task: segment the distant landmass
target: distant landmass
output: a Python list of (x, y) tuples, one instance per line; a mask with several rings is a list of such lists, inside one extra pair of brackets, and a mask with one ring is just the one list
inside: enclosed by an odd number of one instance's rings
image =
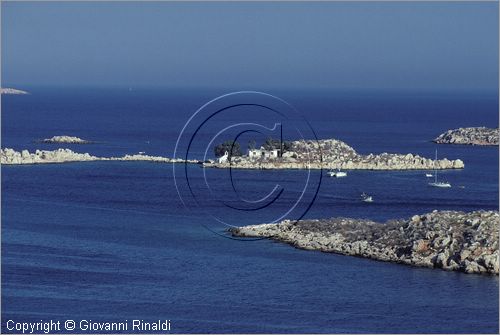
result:
[(29, 94), (29, 93), (25, 91), (12, 88), (0, 88), (0, 94), (7, 94), (16, 95)]
[(435, 143), (444, 144), (453, 144), (476, 145), (499, 145), (499, 128), (473, 127), (469, 127), (465, 128), (460, 128), (447, 131), (439, 136), (433, 140)]

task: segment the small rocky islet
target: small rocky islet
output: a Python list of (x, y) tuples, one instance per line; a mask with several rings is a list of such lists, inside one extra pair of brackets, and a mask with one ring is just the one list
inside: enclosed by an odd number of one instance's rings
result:
[(354, 148), (342, 141), (334, 139), (326, 139), (322, 140), (308, 140), (294, 141), (290, 142), (290, 148), (283, 153), (282, 157), (275, 159), (268, 159), (264, 158), (258, 159), (242, 156), (232, 157), (230, 162), (213, 162), (204, 163), (204, 167), (227, 168), (256, 169), (335, 169), (358, 170), (418, 170), (441, 169), (460, 169), (464, 168), (464, 164), (462, 160), (458, 159), (452, 160), (446, 159), (434, 160), (409, 153), (407, 154), (399, 154), (389, 153), (362, 155), (356, 152)]
[(286, 243), (301, 249), (312, 250), (369, 258), (381, 261), (394, 262), (409, 265), (470, 273), (499, 275), (499, 247), (498, 243), (500, 219), (498, 211), (481, 211), (472, 212), (446, 211), (435, 211), (407, 219), (389, 221), (384, 224), (368, 220), (346, 218), (294, 221), (286, 220), (279, 223), (254, 225), (233, 228), (229, 230), (232, 235), (239, 237), (267, 238)]
[(11, 88), (0, 88), (0, 94), (11, 95), (21, 95), (30, 94), (27, 92), (22, 90)]
[(490, 146), (499, 146), (499, 128), (475, 127), (468, 127), (466, 128), (460, 128), (446, 131), (432, 141), (439, 144), (458, 144), (467, 145)]
[(59, 136), (55, 136), (41, 140), (42, 143), (53, 144), (62, 144), (60, 143), (69, 144), (89, 144), (94, 143), (94, 142), (77, 137), (73, 136), (61, 135), (57, 135)]
[(99, 157), (86, 153), (78, 153), (68, 149), (46, 150), (37, 150), (31, 154), (28, 150), (16, 151), (10, 148), (0, 149), (0, 164), (9, 165), (34, 164), (49, 164), (75, 162), (104, 161), (145, 161), (161, 163), (190, 163), (195, 164), (200, 162), (193, 160), (186, 160), (157, 156), (153, 156), (142, 154), (127, 155), (119, 157)]

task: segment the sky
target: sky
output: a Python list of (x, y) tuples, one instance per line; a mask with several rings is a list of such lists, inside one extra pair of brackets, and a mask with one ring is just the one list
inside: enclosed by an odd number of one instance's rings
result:
[(461, 90), (498, 90), (498, 2), (439, 2), (388, 2), (244, 3), (213, 2), (209, 3), (149, 2), (75, 2), (1, 2), (2, 86), (114, 86), (137, 87), (228, 87), (232, 89), (301, 88), (321, 88)]

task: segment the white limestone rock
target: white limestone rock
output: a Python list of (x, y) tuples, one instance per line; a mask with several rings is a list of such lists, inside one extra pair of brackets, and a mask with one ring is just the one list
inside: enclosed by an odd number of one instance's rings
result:
[(29, 93), (25, 91), (12, 88), (0, 88), (0, 94), (20, 95), (28, 94), (30, 94)]
[(433, 140), (435, 143), (444, 144), (453, 144), (476, 145), (499, 145), (499, 128), (473, 127), (466, 128), (460, 128), (447, 131), (439, 136)]
[(46, 150), (36, 150), (33, 154), (26, 150), (19, 152), (9, 148), (0, 149), (0, 164), (8, 165), (27, 164), (61, 163), (70, 162), (101, 161), (144, 161), (164, 163), (178, 163), (199, 164), (200, 162), (196, 160), (192, 160), (172, 159), (167, 157), (157, 156), (150, 156), (142, 154), (128, 155), (120, 157), (98, 157), (91, 155), (88, 153), (76, 153), (69, 149), (59, 149), (50, 151)]
[(40, 150), (36, 150), (35, 153), (31, 153), (27, 150), (23, 150), (22, 152), (18, 152), (12, 149), (7, 148), (0, 150), (0, 164), (30, 164), (53, 163), (58, 163), (80, 161), (89, 161), (98, 160), (100, 158), (86, 154), (76, 153), (68, 149), (59, 149), (51, 151)]
[[(436, 268), (452, 271), (499, 275), (499, 257), (498, 242), (500, 219), (498, 211), (477, 211), (468, 213), (453, 211), (434, 211), (421, 215), (416, 215), (409, 219), (389, 221), (384, 224), (366, 220), (339, 218), (316, 220), (292, 221), (286, 220), (276, 224), (253, 225), (229, 229), (234, 236), (247, 237), (264, 237), (288, 243), (298, 248), (358, 256), (384, 261), (394, 262), (416, 266)], [(470, 224), (475, 221), (479, 224)]]
[(58, 136), (54, 136), (50, 138), (43, 139), (42, 142), (44, 143), (59, 144), (63, 143), (68, 144), (88, 144), (93, 142), (86, 140), (85, 140), (78, 137), (64, 135), (60, 135)]

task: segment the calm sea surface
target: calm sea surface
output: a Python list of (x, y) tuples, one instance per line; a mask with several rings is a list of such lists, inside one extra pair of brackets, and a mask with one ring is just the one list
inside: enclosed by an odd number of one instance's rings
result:
[[(239, 225), (259, 222), (253, 213), (234, 213), (216, 199), (207, 199), (187, 210), (177, 195), (171, 165), (142, 162), (88, 162), (50, 165), (2, 166), (2, 330), (6, 332), (5, 322), (10, 319), (20, 322), (47, 320), (85, 320), (116, 322), (135, 319), (150, 321), (170, 319), (173, 333), (228, 332), (260, 333), (341, 332), (398, 332), (498, 333), (498, 277), (471, 275), (385, 263), (359, 258), (305, 251), (267, 240), (241, 241), (225, 238), (224, 225), (215, 223), (212, 215), (222, 215), (227, 223)], [(311, 218), (342, 216), (366, 218), (382, 222), (435, 210), (498, 210), (498, 147), (437, 146), (429, 141), (445, 130), (462, 126), (498, 126), (498, 96), (483, 94), (420, 94), (377, 92), (272, 92), (290, 103), (306, 117), (319, 138), (339, 138), (361, 153), (412, 153), (432, 158), (437, 147), (440, 157), (464, 160), (465, 170), (440, 172), (439, 177), (448, 180), (454, 187), (447, 189), (429, 188), (423, 171), (389, 172), (353, 171), (344, 179), (323, 178), (316, 200), (305, 216)], [(62, 90), (33, 88), (29, 96), (2, 96), (2, 146), (17, 149), (55, 149), (60, 146), (37, 143), (39, 139), (65, 134), (98, 141), (89, 145), (61, 145), (76, 151), (106, 156), (145, 152), (152, 155), (172, 156), (177, 136), (190, 115), (207, 101), (225, 92), (217, 91), (98, 89)], [(274, 219), (288, 207), (304, 181), (304, 171), (238, 171), (234, 172), (235, 187), (251, 199), (258, 199), (278, 183), (290, 192), (260, 214), (261, 222)], [(231, 194), (227, 169), (205, 171), (219, 195)], [(188, 166), (194, 188), (203, 184), (200, 166)], [(361, 192), (372, 194), (376, 201), (369, 205), (358, 200)], [(201, 155), (204, 148), (194, 147), (195, 154)]]

